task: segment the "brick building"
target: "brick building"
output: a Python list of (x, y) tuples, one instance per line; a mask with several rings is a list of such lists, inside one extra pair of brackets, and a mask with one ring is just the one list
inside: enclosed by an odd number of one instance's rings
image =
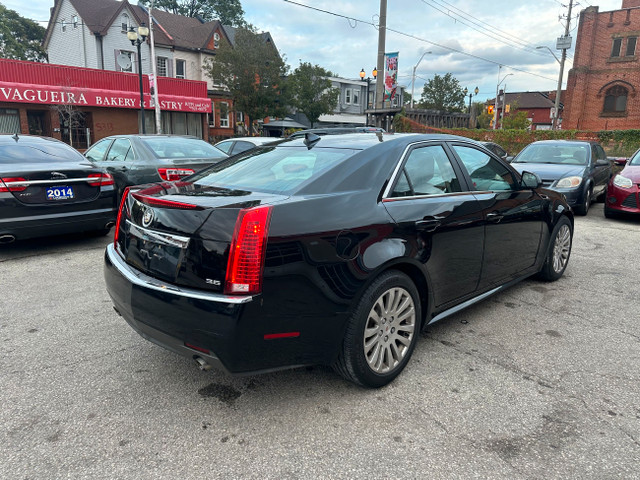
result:
[(598, 6), (590, 6), (581, 12), (580, 16), (573, 67), (569, 72), (563, 124), (562, 129), (605, 130), (640, 128), (640, 97), (638, 93), (640, 86), (640, 69), (637, 40), (640, 35), (640, 0), (623, 0), (621, 10), (599, 12)]
[[(555, 105), (555, 101), (556, 91), (551, 92), (522, 92), (506, 93), (506, 99), (501, 91), (498, 97), (498, 111), (497, 115), (498, 123), (498, 128), (500, 128), (503, 113), (502, 109), (504, 105), (508, 115), (522, 111), (526, 112), (527, 118), (531, 123), (531, 130), (548, 130), (552, 128), (553, 109)], [(562, 120), (563, 105), (562, 101), (565, 95), (565, 90), (561, 92), (560, 112), (560, 117)], [(487, 106), (493, 107), (495, 103), (495, 98), (487, 100)]]

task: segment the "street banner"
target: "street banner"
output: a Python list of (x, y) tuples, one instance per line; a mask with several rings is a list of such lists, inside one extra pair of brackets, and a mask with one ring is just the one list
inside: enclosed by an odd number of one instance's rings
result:
[(383, 101), (387, 101), (392, 102), (396, 94), (397, 84), (398, 62), (398, 52), (393, 52), (385, 54), (385, 73), (384, 82), (385, 88)]

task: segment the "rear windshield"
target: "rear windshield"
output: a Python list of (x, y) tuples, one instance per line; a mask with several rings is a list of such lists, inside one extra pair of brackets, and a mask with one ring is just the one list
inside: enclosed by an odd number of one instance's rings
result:
[(0, 163), (15, 163), (28, 164), (71, 162), (75, 163), (87, 161), (81, 154), (72, 148), (63, 144), (56, 142), (43, 142), (43, 143), (0, 145)]
[(336, 165), (355, 154), (359, 150), (347, 149), (313, 148), (310, 150), (305, 147), (261, 147), (242, 154), (227, 161), (223, 161), (189, 178), (189, 180), (199, 185), (220, 187), (239, 190), (257, 191), (278, 194), (292, 194), (304, 185)]
[(157, 157), (163, 159), (198, 158), (219, 159), (226, 158), (227, 155), (203, 140), (194, 138), (168, 137), (151, 137), (140, 140), (153, 151)]
[(531, 144), (524, 149), (514, 160), (513, 163), (534, 163), (555, 164), (578, 165), (586, 165), (589, 153), (589, 145), (573, 145), (537, 144), (539, 145)]

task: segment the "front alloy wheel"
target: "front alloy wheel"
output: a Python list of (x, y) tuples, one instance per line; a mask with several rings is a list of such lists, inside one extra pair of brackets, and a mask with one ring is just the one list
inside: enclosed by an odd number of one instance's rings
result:
[(558, 231), (554, 242), (553, 255), (553, 270), (557, 273), (562, 273), (566, 267), (569, 257), (571, 245), (571, 232), (569, 226), (563, 223)]
[(409, 360), (417, 342), (421, 318), (421, 306), (419, 293), (413, 281), (404, 273), (393, 269), (378, 276), (361, 296), (348, 322), (341, 350), (333, 366), (343, 377), (362, 386), (375, 388), (384, 386), (396, 378), (404, 368)]

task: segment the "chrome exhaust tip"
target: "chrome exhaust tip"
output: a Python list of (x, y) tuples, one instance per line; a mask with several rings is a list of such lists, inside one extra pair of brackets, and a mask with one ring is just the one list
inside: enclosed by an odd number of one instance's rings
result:
[(195, 356), (194, 359), (200, 370), (204, 371), (208, 371), (213, 367), (205, 361), (205, 360), (198, 356)]
[(9, 244), (14, 242), (15, 240), (15, 236), (10, 234), (2, 234), (4, 235), (0, 235), (0, 244)]
[(115, 222), (111, 221), (110, 221), (105, 224), (105, 230), (108, 230), (112, 228), (115, 224)]

